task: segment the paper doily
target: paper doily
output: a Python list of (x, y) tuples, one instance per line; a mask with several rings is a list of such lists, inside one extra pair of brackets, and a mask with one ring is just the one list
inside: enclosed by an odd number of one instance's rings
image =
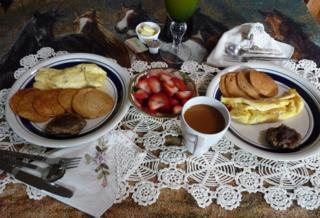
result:
[[(305, 160), (289, 162), (275, 161), (259, 158), (239, 148), (224, 137), (218, 144), (212, 146), (211, 150), (201, 157), (196, 158), (187, 154), (185, 147), (166, 143), (169, 137), (177, 137), (181, 136), (180, 122), (177, 118), (166, 120), (151, 118), (138, 112), (135, 108), (131, 107), (128, 113), (116, 128), (124, 128), (132, 130), (136, 133), (134, 141), (143, 147), (147, 153), (142, 163), (129, 177), (119, 181), (119, 191), (116, 202), (120, 202), (131, 196), (136, 203), (146, 206), (155, 203), (159, 196), (162, 188), (178, 189), (182, 188), (192, 195), (200, 207), (206, 207), (213, 203), (217, 203), (227, 210), (234, 209), (240, 205), (243, 192), (254, 193), (263, 193), (265, 201), (273, 208), (279, 210), (285, 210), (294, 203), (309, 210), (320, 208), (320, 154)], [(192, 61), (188, 61), (181, 66), (181, 70), (187, 72), (197, 85), (199, 93), (205, 93), (206, 88), (210, 81), (220, 70), (214, 67)], [(320, 70), (312, 60), (302, 60), (296, 63), (291, 61), (283, 62), (283, 66), (307, 79), (320, 90)], [(55, 52), (50, 48), (43, 48), (34, 55), (28, 55), (20, 61), (22, 67), (15, 72), (15, 78), (17, 78), (41, 60), (60, 54), (65, 52)], [(28, 144), (11, 130), (6, 122), (2, 120), (0, 124), (0, 149), (16, 150), (15, 144)], [(129, 71), (131, 76), (147, 69), (159, 67), (167, 67), (167, 63), (159, 62), (148, 63), (141, 61), (135, 61)], [(10, 89), (0, 90), (0, 120), (4, 118), (4, 110), (6, 97)], [(41, 199), (44, 195), (28, 186), (27, 192), (30, 198)], [(4, 190), (6, 184), (17, 181), (7, 176), (0, 180), (0, 193)], [(43, 148), (29, 145), (24, 150), (32, 153), (44, 153)]]

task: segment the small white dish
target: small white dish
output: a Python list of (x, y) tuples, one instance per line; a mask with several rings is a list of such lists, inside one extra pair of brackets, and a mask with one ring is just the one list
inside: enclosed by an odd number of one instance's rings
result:
[[(245, 64), (228, 67), (215, 76), (209, 85), (206, 95), (214, 98), (220, 100), (221, 96), (221, 93), (219, 89), (219, 83), (221, 76), (229, 72), (238, 71), (242, 69), (249, 68), (255, 69), (266, 73), (274, 79), (278, 85), (279, 91), (279, 95), (290, 88), (296, 89), (304, 101), (304, 108), (300, 114), (290, 119), (273, 123), (268, 123), (252, 125), (245, 125), (232, 121), (229, 129), (225, 136), (239, 147), (261, 157), (274, 160), (285, 161), (293, 161), (306, 158), (320, 152), (320, 124), (317, 119), (320, 113), (320, 93), (310, 82), (300, 77), (293, 72), (276, 65), (264, 63), (247, 63)], [(301, 143), (298, 149), (291, 151), (285, 151), (270, 147), (262, 138), (260, 133), (271, 127), (275, 127), (280, 125), (284, 124), (294, 129), (301, 134)]]
[[(159, 25), (153, 22), (147, 21), (148, 22), (143, 22), (137, 25), (135, 30), (137, 35), (139, 39), (142, 43), (146, 44), (151, 41), (159, 39), (158, 38), (161, 30)], [(140, 30), (144, 25), (151, 28), (155, 30), (155, 32), (154, 34), (150, 36), (144, 35), (140, 33)]]
[[(90, 142), (102, 136), (117, 125), (125, 115), (129, 109), (128, 92), (128, 82), (129, 74), (119, 65), (107, 58), (97, 55), (82, 53), (75, 53), (54, 57), (41, 62), (28, 71), (14, 83), (8, 96), (5, 110), (6, 120), (15, 133), (27, 141), (41, 146), (55, 148), (61, 148), (77, 146)], [(83, 130), (76, 136), (64, 137), (56, 137), (46, 134), (43, 129), (46, 123), (34, 123), (15, 114), (11, 109), (9, 105), (10, 98), (15, 94), (17, 90), (27, 88), (32, 86), (37, 70), (43, 67), (63, 68), (73, 66), (82, 63), (95, 63), (107, 72), (107, 85), (101, 88), (112, 96), (115, 104), (111, 112), (105, 116), (94, 119), (87, 119), (87, 124)]]
[(152, 54), (156, 54), (158, 53), (161, 46), (161, 44), (159, 40), (153, 40), (152, 42), (148, 43), (148, 48), (150, 53)]

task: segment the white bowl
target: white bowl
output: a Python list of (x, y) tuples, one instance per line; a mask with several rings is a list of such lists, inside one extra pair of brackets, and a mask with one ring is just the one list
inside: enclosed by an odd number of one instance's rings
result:
[[(137, 35), (139, 39), (142, 43), (147, 44), (148, 41), (157, 40), (159, 36), (161, 30), (159, 25), (153, 22), (147, 21), (149, 22), (143, 22), (137, 25), (135, 30)], [(142, 25), (147, 25), (156, 30), (156, 33), (154, 35), (150, 36), (145, 36), (141, 34), (140, 34), (138, 30), (140, 29)]]

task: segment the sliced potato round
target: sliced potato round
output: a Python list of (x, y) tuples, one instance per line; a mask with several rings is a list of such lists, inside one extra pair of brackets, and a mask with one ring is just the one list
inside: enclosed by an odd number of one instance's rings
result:
[(273, 97), (277, 95), (278, 91), (278, 87), (274, 80), (268, 75), (264, 73), (256, 71), (257, 70), (250, 70), (250, 74), (249, 79), (250, 77), (250, 82), (255, 89), (262, 95), (268, 97)]
[(226, 76), (225, 82), (226, 88), (228, 92), (231, 96), (232, 97), (241, 97), (250, 99), (250, 96), (248, 95), (240, 89), (237, 83), (236, 73), (228, 73)]
[(111, 96), (110, 96), (106, 93), (97, 89), (91, 88), (85, 88), (77, 92), (73, 98), (72, 103), (73, 110), (80, 115), (85, 118), (96, 118), (104, 115), (110, 112), (111, 112), (112, 108), (113, 108), (114, 102)]
[(237, 73), (237, 82), (240, 89), (248, 95), (254, 99), (258, 99), (262, 98), (259, 93), (250, 83), (249, 74), (251, 72), (247, 71), (242, 71)]

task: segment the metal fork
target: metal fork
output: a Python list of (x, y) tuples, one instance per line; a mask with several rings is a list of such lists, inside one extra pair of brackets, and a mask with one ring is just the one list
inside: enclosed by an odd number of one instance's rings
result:
[[(39, 174), (40, 174), (41, 178), (49, 182), (53, 182), (61, 178), (64, 174), (66, 169), (69, 169), (77, 167), (81, 159), (82, 158), (49, 158), (36, 155), (29, 154), (10, 151), (0, 150), (0, 156), (2, 157), (1, 162), (6, 161), (19, 167), (23, 167), (31, 169)], [(39, 161), (46, 163), (48, 165), (45, 167), (41, 167), (32, 163), (28, 163), (23, 161), (23, 159), (27, 159)]]
[(82, 158), (81, 157), (67, 158), (61, 158), (55, 157), (57, 158), (52, 158), (36, 155), (24, 153), (16, 152), (14, 151), (0, 150), (0, 155), (5, 155), (9, 157), (16, 158), (25, 158), (27, 159), (41, 161), (48, 164), (59, 164), (66, 167), (74, 165), (78, 165)]

